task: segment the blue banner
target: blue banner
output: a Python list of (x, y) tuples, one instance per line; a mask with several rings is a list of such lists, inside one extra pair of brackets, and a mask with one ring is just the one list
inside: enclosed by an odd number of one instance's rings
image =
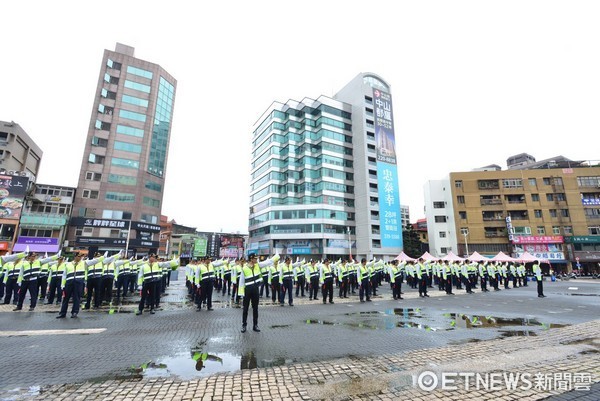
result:
[(401, 218), (396, 157), (392, 110), (392, 102), (390, 94), (374, 88), (373, 90), (375, 122), (375, 137), (377, 144), (377, 168), (381, 240), (382, 248), (403, 248)]

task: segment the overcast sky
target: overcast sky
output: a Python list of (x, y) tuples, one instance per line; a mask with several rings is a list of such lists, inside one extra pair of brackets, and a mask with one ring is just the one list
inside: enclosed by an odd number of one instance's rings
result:
[(251, 126), (272, 102), (334, 94), (360, 72), (376, 72), (392, 86), (401, 203), (410, 206), (411, 222), (423, 216), (423, 185), (427, 180), (444, 178), (450, 171), (464, 171), (494, 163), (506, 168), (506, 158), (525, 151), (540, 160), (561, 154), (572, 159), (599, 160), (600, 114), (600, 1), (325, 1), (133, 1), (56, 1), (4, 1), (0, 55), (0, 120), (17, 122), (44, 151), (38, 183), (76, 186), (104, 48), (114, 50), (116, 41), (135, 47), (135, 56), (161, 65), (178, 80), (162, 214), (203, 231), (247, 232), (248, 220), (251, 137)]

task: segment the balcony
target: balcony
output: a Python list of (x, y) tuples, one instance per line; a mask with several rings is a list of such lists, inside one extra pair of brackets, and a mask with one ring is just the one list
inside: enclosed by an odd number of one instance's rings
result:
[(506, 233), (504, 232), (485, 232), (485, 237), (488, 238), (492, 238), (505, 237), (506, 235)]

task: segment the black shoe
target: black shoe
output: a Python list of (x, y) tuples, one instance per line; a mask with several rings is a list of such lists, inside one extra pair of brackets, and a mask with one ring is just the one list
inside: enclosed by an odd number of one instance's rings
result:
[(22, 307), (17, 307), (12, 310), (14, 311), (18, 311), (22, 310)]
[(370, 299), (365, 300), (368, 302), (372, 302), (372, 300)]
[(402, 300), (405, 298), (401, 297), (398, 297), (398, 300)]
[(364, 300), (360, 300), (361, 304), (362, 303), (366, 302)]
[(142, 315), (143, 311), (139, 310), (134, 314), (137, 316), (138, 316)]
[(77, 313), (72, 313), (71, 316), (71, 318), (77, 318), (78, 313), (77, 315)]
[(289, 304), (289, 306), (293, 307), (294, 305), (293, 304)]
[(330, 304), (334, 304), (334, 301), (329, 301)]
[(210, 311), (213, 311), (213, 308), (209, 308), (206, 310)]
[(66, 315), (60, 314), (57, 316), (56, 317), (57, 319), (64, 318), (66, 318)]
[(245, 333), (247, 330), (247, 326), (245, 325), (243, 325), (241, 331), (241, 333)]
[(315, 297), (314, 300), (318, 300), (320, 298)]
[(428, 294), (424, 294), (424, 297), (429, 297), (429, 295)]
[(253, 329), (253, 331), (258, 332), (260, 332), (261, 331), (258, 326), (254, 326)]
[(152, 308), (150, 311), (150, 314), (155, 314), (155, 312)]

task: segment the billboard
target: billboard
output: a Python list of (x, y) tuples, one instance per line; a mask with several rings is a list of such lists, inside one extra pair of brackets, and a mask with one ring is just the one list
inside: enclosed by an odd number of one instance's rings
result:
[(220, 242), (219, 257), (224, 258), (238, 258), (243, 256), (244, 246), (244, 238), (237, 236), (231, 236), (222, 235), (220, 238)]
[(199, 238), (194, 240), (193, 249), (193, 256), (194, 258), (201, 257), (205, 257), (207, 254), (207, 238)]
[(34, 237), (20, 236), (15, 244), (13, 248), (13, 252), (18, 252), (25, 251), (29, 246), (29, 250), (33, 252), (45, 252), (54, 253), (58, 252), (59, 248), (59, 238), (39, 237)]
[(375, 132), (377, 160), (378, 193), (379, 197), (380, 217), (381, 247), (402, 248), (402, 227), (398, 184), (397, 161), (395, 149), (395, 138), (393, 122), (391, 94), (384, 92), (379, 89), (373, 88), (375, 124)]
[(19, 220), (20, 218), (29, 180), (27, 177), (3, 175), (0, 175), (0, 218), (15, 220)]

